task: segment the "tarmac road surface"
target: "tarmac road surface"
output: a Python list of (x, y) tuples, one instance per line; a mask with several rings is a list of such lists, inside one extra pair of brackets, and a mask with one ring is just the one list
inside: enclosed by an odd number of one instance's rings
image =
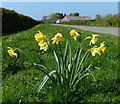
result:
[(89, 26), (85, 26), (71, 25), (57, 24), (52, 24), (55, 25), (64, 26), (69, 27), (80, 28), (78, 29), (86, 30), (90, 31), (103, 33), (107, 34), (118, 35), (118, 29), (120, 29), (120, 28), (116, 27), (103, 27)]

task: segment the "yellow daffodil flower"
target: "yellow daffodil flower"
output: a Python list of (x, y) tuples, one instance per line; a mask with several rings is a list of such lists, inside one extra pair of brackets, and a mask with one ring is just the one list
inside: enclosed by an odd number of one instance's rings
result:
[(81, 35), (75, 30), (71, 30), (70, 33), (71, 37), (72, 35), (75, 41), (78, 40), (76, 38)]
[(95, 56), (97, 52), (100, 56), (101, 54), (100, 53), (100, 49), (99, 51), (98, 47), (94, 46), (96, 47), (91, 48), (91, 52), (92, 56)]
[(98, 39), (97, 36), (100, 36), (96, 34), (92, 34), (92, 38), (90, 42), (90, 46), (92, 42), (92, 44), (95, 44), (96, 43)]
[(101, 47), (102, 54), (103, 53), (104, 53), (106, 49), (106, 47)]
[(48, 40), (47, 44), (49, 45), (50, 43)]
[(92, 34), (93, 39), (94, 38), (100, 35), (95, 34)]
[(43, 33), (39, 31), (39, 33), (35, 34), (35, 37), (36, 41), (40, 42), (44, 42), (44, 41), (46, 37), (47, 36), (43, 35)]
[(42, 50), (47, 51), (48, 47), (48, 44), (45, 42), (41, 43), (40, 41), (38, 44), (40, 46), (40, 50)]
[(16, 56), (17, 59), (18, 54), (17, 56), (17, 52), (16, 54), (13, 49), (9, 47), (8, 53), (11, 57)]
[(61, 33), (57, 33), (52, 39), (53, 40), (52, 44), (56, 43), (57, 45), (59, 41), (64, 41), (64, 38), (63, 38)]
[(105, 46), (105, 42), (102, 42), (100, 45), (100, 47), (104, 47)]
[(101, 50), (103, 54), (104, 53), (106, 49), (107, 48), (103, 46), (105, 46), (105, 43), (103, 41), (100, 45), (100, 47), (94, 46), (96, 47), (91, 48), (91, 52), (92, 56), (96, 56), (95, 55), (97, 52), (100, 56), (101, 54), (100, 55)]
[(104, 48), (105, 44), (103, 41), (100, 45), (99, 50), (103, 52), (101, 53), (104, 53), (106, 49), (106, 48), (105, 46)]

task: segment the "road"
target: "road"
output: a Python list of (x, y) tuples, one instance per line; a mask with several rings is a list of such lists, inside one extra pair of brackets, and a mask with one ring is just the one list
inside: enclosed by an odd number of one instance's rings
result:
[(102, 27), (88, 26), (82, 26), (74, 25), (70, 25), (56, 24), (52, 24), (55, 25), (64, 26), (78, 28), (84, 30), (93, 31), (94, 32), (98, 32), (106, 34), (118, 35), (118, 29), (120, 29), (120, 28), (114, 27)]

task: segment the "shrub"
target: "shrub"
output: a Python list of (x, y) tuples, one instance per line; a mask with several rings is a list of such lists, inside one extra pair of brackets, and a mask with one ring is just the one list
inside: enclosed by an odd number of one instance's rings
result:
[(66, 21), (59, 23), (62, 24), (75, 25), (91, 25), (95, 23), (94, 21), (88, 20), (76, 20), (74, 21)]

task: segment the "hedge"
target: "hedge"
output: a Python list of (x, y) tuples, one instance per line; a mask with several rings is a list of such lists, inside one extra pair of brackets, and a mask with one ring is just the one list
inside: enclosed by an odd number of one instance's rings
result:
[(13, 10), (9, 10), (4, 8), (0, 8), (0, 11), (2, 11), (2, 34), (4, 35), (12, 33), (15, 33), (20, 31), (25, 30), (34, 26), (41, 23), (41, 21), (38, 21), (31, 18), (31, 17), (20, 14), (19, 14)]

